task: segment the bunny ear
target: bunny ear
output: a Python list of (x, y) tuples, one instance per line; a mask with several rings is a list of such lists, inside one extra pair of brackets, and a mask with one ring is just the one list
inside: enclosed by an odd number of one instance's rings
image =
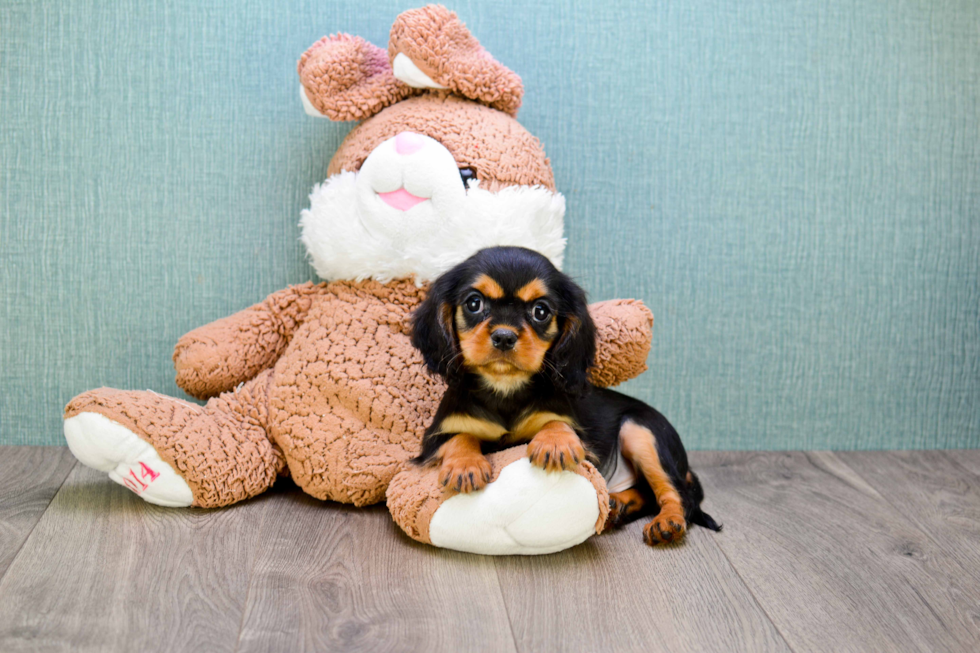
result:
[(388, 51), (396, 77), (407, 85), (417, 88), (443, 88), (515, 116), (523, 97), (523, 86), (519, 76), (495, 60), (478, 42), (454, 13), (439, 5), (430, 5), (423, 8), (406, 11), (398, 16), (391, 30)]
[(385, 107), (420, 92), (394, 78), (386, 51), (360, 38), (343, 33), (322, 38), (308, 49), (298, 61), (298, 71), (302, 86), (302, 97), (309, 113), (311, 108), (315, 113), (336, 121), (362, 120), (377, 113)]

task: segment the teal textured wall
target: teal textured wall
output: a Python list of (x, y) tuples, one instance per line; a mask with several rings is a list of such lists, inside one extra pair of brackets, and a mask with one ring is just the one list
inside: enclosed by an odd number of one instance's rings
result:
[[(605, 3), (449, 1), (492, 54), (523, 76), (527, 97), (519, 119), (543, 141), (567, 200), (568, 269), (597, 298), (640, 297), (657, 315), (650, 371), (627, 388), (666, 412), (691, 448), (885, 448), (980, 447), (980, 4), (974, 0), (685, 1)], [(0, 15), (0, 443), (60, 444), (60, 410), (73, 394), (100, 384), (177, 394), (169, 356), (180, 334), (313, 276), (298, 240), (298, 215), (313, 184), (323, 179), (330, 156), (351, 126), (307, 118), (299, 105), (295, 62), (304, 49), (323, 34), (344, 30), (383, 45), (395, 14), (417, 3), (378, 1), (142, 2), (2, 0)]]

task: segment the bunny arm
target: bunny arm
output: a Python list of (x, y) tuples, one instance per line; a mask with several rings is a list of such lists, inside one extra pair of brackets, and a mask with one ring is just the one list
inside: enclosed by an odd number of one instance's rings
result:
[(590, 381), (598, 386), (605, 387), (615, 386), (639, 375), (647, 369), (646, 361), (651, 346), (653, 315), (641, 301), (629, 299), (616, 299), (591, 304), (588, 309), (596, 325), (597, 336), (596, 359), (589, 376)]
[(309, 282), (272, 293), (263, 301), (236, 313), (193, 330), (181, 337), (174, 349), (173, 359), (177, 375), (176, 382), (188, 394), (199, 399), (205, 399), (230, 390), (273, 365), (285, 349), (295, 331), (303, 322), (315, 296), (324, 292), (326, 285)]

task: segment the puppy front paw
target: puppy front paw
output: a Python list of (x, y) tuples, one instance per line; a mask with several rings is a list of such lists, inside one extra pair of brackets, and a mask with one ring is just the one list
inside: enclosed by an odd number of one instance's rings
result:
[(531, 463), (547, 471), (559, 471), (575, 469), (585, 458), (585, 451), (580, 440), (573, 430), (566, 424), (555, 422), (550, 422), (532, 439), (527, 448), (527, 453)]
[(439, 471), (439, 481), (442, 486), (457, 492), (467, 493), (483, 489), (490, 482), (491, 474), (491, 465), (483, 455), (473, 455), (471, 456), (457, 456), (444, 458)]

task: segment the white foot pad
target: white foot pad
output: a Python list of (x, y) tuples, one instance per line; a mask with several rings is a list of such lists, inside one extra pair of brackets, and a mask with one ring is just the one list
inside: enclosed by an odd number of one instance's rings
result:
[(64, 431), (68, 446), (77, 459), (87, 466), (108, 473), (110, 479), (130, 489), (147, 502), (168, 507), (184, 507), (192, 505), (193, 497), (190, 487), (168, 464), (164, 462), (153, 448), (128, 429), (98, 413), (84, 412), (64, 421)]
[(575, 472), (546, 472), (532, 465), (527, 458), (522, 458), (503, 469), (497, 479), (481, 491), (453, 496), (445, 501), (436, 511), (430, 523), (430, 540), (434, 546), (469, 552), (492, 555), (525, 554), (544, 554), (559, 551), (580, 543), (594, 534), (599, 514), (598, 496), (593, 484)]

